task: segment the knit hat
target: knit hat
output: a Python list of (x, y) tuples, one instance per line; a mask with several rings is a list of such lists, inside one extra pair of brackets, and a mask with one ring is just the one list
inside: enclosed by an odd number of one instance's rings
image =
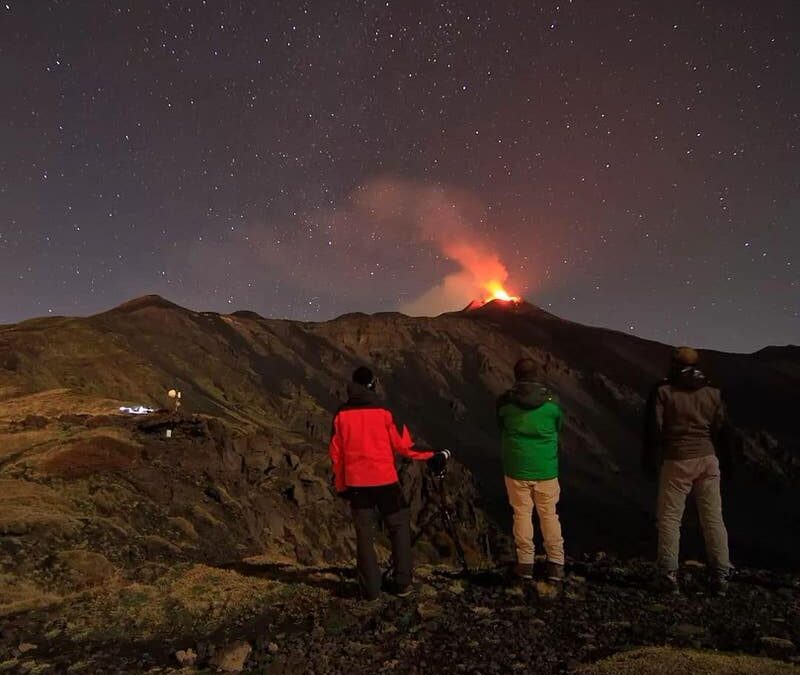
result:
[(353, 382), (368, 388), (374, 388), (374, 377), (372, 372), (367, 366), (361, 366), (354, 371), (352, 377)]
[(514, 375), (516, 381), (535, 381), (540, 376), (541, 370), (539, 365), (532, 359), (528, 358), (524, 358), (517, 361), (514, 367)]
[(676, 349), (673, 355), (673, 360), (678, 364), (686, 366), (693, 366), (697, 364), (699, 357), (698, 352), (694, 349), (688, 346), (681, 346)]

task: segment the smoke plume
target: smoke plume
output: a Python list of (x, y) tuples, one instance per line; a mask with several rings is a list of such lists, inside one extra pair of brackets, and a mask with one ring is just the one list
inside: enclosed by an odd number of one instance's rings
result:
[(434, 315), (464, 307), (473, 300), (487, 298), (503, 287), (508, 278), (508, 271), (489, 241), (477, 228), (482, 225), (486, 227), (486, 211), (472, 196), (460, 191), (393, 179), (376, 179), (359, 188), (354, 197), (354, 202), (360, 211), (393, 230), (399, 226), (406, 234), (432, 245), (457, 268), (445, 275), (443, 279), (414, 299), (401, 305), (400, 311), (414, 315)]

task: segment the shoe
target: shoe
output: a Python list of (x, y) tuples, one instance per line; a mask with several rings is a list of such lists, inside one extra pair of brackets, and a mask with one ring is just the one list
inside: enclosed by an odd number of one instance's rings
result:
[(656, 591), (665, 594), (680, 595), (680, 590), (677, 575), (677, 571), (671, 571), (667, 572), (662, 572), (655, 578), (654, 587)]
[(384, 590), (395, 597), (401, 598), (405, 598), (409, 596), (413, 593), (413, 588), (411, 584), (398, 584), (395, 579), (391, 579), (386, 582)]
[(726, 568), (713, 570), (711, 571), (710, 586), (715, 595), (722, 597), (726, 595), (728, 590), (730, 577), (730, 570)]
[(554, 583), (562, 583), (565, 579), (565, 570), (563, 564), (548, 561), (546, 568), (546, 577), (549, 582)]
[(513, 573), (517, 578), (526, 579), (532, 579), (534, 566), (533, 564), (518, 563), (513, 566)]

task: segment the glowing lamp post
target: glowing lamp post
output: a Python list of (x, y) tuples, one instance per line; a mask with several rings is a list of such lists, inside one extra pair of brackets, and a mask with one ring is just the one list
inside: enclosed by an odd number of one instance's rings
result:
[[(175, 389), (170, 389), (167, 393), (169, 398), (173, 399), (174, 403), (173, 414), (177, 415), (178, 412), (181, 405), (181, 399), (182, 395), (180, 391)], [(166, 437), (171, 438), (173, 429), (166, 429)]]
[(180, 391), (174, 389), (170, 389), (167, 393), (168, 393), (168, 397), (174, 400), (174, 412), (177, 413), (179, 408), (181, 404), (181, 399), (182, 395)]

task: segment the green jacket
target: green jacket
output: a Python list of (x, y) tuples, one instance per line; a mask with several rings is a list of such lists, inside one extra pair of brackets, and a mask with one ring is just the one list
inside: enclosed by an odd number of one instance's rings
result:
[(517, 382), (512, 389), (500, 396), (497, 402), (497, 419), (502, 431), (502, 457), (505, 476), (519, 480), (546, 480), (558, 477), (558, 459), (559, 433), (561, 428), (562, 412), (555, 395), (539, 382)]

